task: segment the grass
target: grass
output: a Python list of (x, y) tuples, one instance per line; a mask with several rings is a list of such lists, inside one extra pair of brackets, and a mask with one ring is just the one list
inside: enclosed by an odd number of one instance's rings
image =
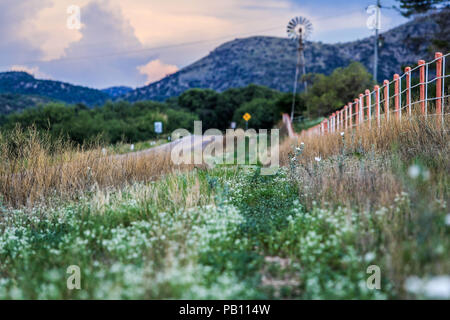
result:
[(55, 201), (75, 199), (98, 188), (104, 188), (122, 186), (138, 181), (147, 182), (155, 179), (161, 175), (173, 171), (190, 169), (194, 166), (185, 165), (175, 166), (171, 164), (170, 153), (166, 152), (157, 154), (133, 155), (118, 157), (111, 155), (104, 154), (104, 148), (96, 144), (85, 147), (76, 147), (60, 139), (55, 140), (45, 133), (39, 132), (33, 129), (25, 130), (19, 128), (4, 135), (0, 135), (0, 193), (2, 197), (2, 201), (6, 206), (17, 207), (26, 206), (30, 208), (41, 203), (49, 204)]
[[(366, 128), (324, 137), (303, 137), (298, 140), (285, 140), (280, 149), (283, 165), (274, 176), (261, 176), (259, 166), (221, 166), (211, 169), (204, 167), (173, 167), (168, 158), (104, 158), (100, 146), (92, 146), (87, 150), (74, 148), (63, 143), (50, 141), (34, 132), (15, 131), (8, 137), (1, 137), (2, 156), (0, 180), (2, 199), (0, 224), (0, 299), (257, 299), (360, 299), (443, 298), (432, 284), (438, 280), (445, 285), (450, 271), (450, 218), (448, 214), (449, 182), (448, 131), (444, 131), (431, 120), (411, 118), (385, 124), (383, 130)], [(366, 286), (367, 268), (372, 264), (381, 268), (381, 290), (371, 290)], [(72, 264), (81, 268), (81, 290), (68, 290), (66, 270)]]

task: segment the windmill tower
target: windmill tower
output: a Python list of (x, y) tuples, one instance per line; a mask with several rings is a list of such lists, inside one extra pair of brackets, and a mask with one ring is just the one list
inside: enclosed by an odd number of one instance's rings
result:
[[(301, 69), (302, 75), (306, 75), (306, 67), (304, 53), (304, 49), (305, 45), (304, 41), (311, 35), (313, 29), (312, 24), (309, 20), (303, 17), (295, 17), (288, 23), (287, 27), (287, 31), (288, 37), (298, 43), (298, 49), (296, 70), (294, 83), (293, 94), (293, 98), (291, 114), (291, 121), (293, 121), (295, 109), (295, 101), (297, 90), (299, 75)], [(305, 90), (307, 90), (307, 82), (305, 81), (303, 82)]]

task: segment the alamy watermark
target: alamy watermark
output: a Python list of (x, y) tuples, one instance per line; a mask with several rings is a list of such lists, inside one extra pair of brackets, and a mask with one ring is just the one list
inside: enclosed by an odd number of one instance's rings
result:
[(271, 175), (275, 174), (279, 167), (279, 129), (274, 129), (270, 130), (270, 136), (267, 129), (261, 129), (257, 131), (253, 129), (244, 130), (240, 129), (235, 130), (231, 129), (227, 129), (225, 135), (219, 129), (208, 129), (203, 133), (201, 121), (194, 121), (194, 135), (185, 129), (178, 129), (173, 132), (171, 136), (171, 140), (176, 142), (171, 152), (171, 160), (175, 165), (186, 164), (191, 164), (200, 165), (205, 163), (210, 167), (223, 164), (252, 165), (261, 164), (261, 175)]
[(79, 6), (75, 5), (71, 5), (67, 7), (67, 14), (70, 16), (67, 18), (67, 22), (66, 25), (68, 29), (73, 30), (79, 30), (81, 27), (81, 9)]
[(381, 288), (381, 270), (379, 266), (375, 265), (369, 265), (366, 271), (367, 274), (372, 274), (367, 278), (366, 283), (366, 285), (368, 289), (372, 290), (377, 289), (375, 290), (380, 290)]
[(79, 266), (75, 265), (72, 265), (67, 268), (66, 273), (71, 275), (67, 278), (66, 284), (68, 290), (73, 290), (75, 289), (80, 290), (81, 288), (81, 271)]

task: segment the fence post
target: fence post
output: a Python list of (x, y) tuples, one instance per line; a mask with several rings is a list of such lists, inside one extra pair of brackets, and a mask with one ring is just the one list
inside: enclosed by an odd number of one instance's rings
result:
[(336, 132), (336, 113), (334, 112), (332, 116), (333, 118), (332, 117), (333, 121), (333, 133)]
[(344, 116), (345, 122), (344, 129), (347, 130), (348, 126), (348, 106), (347, 104), (344, 108), (345, 115)]
[(380, 87), (377, 85), (376, 84), (374, 88), (375, 94), (375, 115), (377, 122), (377, 126), (380, 127)]
[(336, 111), (336, 131), (339, 131), (340, 129), (340, 118), (339, 111)]
[(390, 98), (389, 95), (389, 82), (388, 80), (384, 80), (384, 87), (385, 85), (384, 92), (384, 101), (385, 99), (384, 107), (386, 121), (387, 119), (388, 121), (390, 116), (389, 111)]
[(399, 76), (398, 74), (394, 74), (394, 79), (395, 91), (394, 96), (395, 94), (394, 103), (395, 105), (396, 119), (399, 120), (399, 111), (400, 113), (399, 106)]
[(328, 120), (329, 126), (329, 133), (332, 133), (333, 131), (333, 126), (332, 115), (329, 116), (329, 122)]
[(353, 113), (352, 111), (353, 103), (350, 102), (349, 105), (349, 127), (352, 128), (353, 126)]
[(408, 106), (408, 113), (410, 117), (412, 113), (411, 102), (411, 69), (410, 67), (406, 67), (405, 69), (406, 79), (406, 103)]
[(367, 118), (369, 123), (369, 127), (371, 127), (371, 94), (370, 90), (366, 89), (365, 92), (366, 96), (367, 114)]
[(421, 107), (421, 111), (424, 116), (425, 112), (425, 61), (423, 60), (419, 60), (418, 63), (420, 67), (420, 95)]
[(438, 59), (436, 62), (436, 111), (438, 122), (440, 118), (442, 111), (442, 73), (443, 75), (442, 68), (442, 58), (443, 54), (439, 52), (435, 53), (435, 58)]
[[(442, 61), (443, 65), (442, 66), (443, 73), (442, 84), (442, 100), (443, 98), (444, 100), (445, 92), (445, 79), (447, 75), (446, 72), (446, 56), (443, 56)], [(442, 109), (442, 114), (441, 119), (442, 117), (442, 122), (443, 128), (445, 124), (444, 120), (445, 110), (445, 105), (444, 101), (443, 99)]]
[(360, 126), (363, 125), (364, 121), (364, 98), (363, 100), (364, 95), (362, 94), (361, 94), (359, 96), (359, 124)]
[(359, 99), (355, 99), (354, 102), (355, 100), (355, 126), (358, 127), (359, 125)]
[(345, 106), (340, 112), (340, 116), (341, 116), (340, 120), (341, 126), (341, 130), (345, 130), (343, 116), (344, 116), (344, 112)]

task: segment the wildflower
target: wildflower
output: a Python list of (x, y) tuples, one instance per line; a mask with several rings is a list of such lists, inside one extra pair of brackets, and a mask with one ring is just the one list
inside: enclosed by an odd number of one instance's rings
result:
[(305, 145), (304, 142), (301, 142), (300, 145), (303, 146)]
[(419, 177), (421, 171), (419, 166), (417, 165), (411, 165), (408, 170), (408, 174), (411, 178), (416, 179)]
[(417, 179), (420, 175), (424, 180), (428, 180), (430, 176), (430, 174), (429, 170), (425, 169), (418, 165), (413, 165), (408, 168), (408, 175), (413, 179)]
[(369, 252), (365, 254), (364, 259), (366, 262), (370, 262), (371, 261), (375, 258), (375, 254), (373, 252)]
[(409, 292), (415, 294), (424, 294), (427, 298), (442, 299), (450, 299), (450, 276), (437, 276), (432, 278), (428, 280), (424, 280), (417, 277), (417, 276), (407, 278), (405, 284), (405, 289)]
[(134, 144), (131, 144), (130, 149), (132, 152), (135, 148)]
[(344, 136), (345, 132), (341, 132), (340, 135), (343, 136)]
[(315, 157), (315, 161), (320, 162), (322, 160), (321, 157)]

